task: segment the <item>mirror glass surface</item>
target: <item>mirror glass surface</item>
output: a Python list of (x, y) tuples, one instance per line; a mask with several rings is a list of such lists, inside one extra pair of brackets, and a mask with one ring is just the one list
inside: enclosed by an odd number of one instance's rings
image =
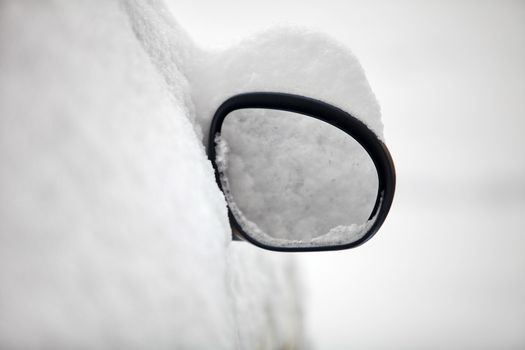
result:
[(232, 112), (225, 118), (220, 135), (216, 139), (216, 162), (219, 169), (221, 184), (231, 211), (244, 232), (257, 241), (268, 246), (291, 247), (334, 246), (348, 244), (359, 240), (368, 230), (375, 218), (370, 218), (377, 196), (378, 178), (374, 164), (364, 148), (348, 134), (325, 122), (308, 116), (285, 111), (264, 109), (241, 109)]

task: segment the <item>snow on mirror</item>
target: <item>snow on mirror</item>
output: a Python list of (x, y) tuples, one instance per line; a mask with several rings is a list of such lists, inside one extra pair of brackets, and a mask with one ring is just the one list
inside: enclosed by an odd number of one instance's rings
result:
[(276, 92), (251, 92), (230, 97), (217, 109), (210, 126), (207, 151), (214, 168), (217, 182), (224, 194), (228, 205), (230, 221), (235, 238), (242, 238), (262, 248), (280, 251), (305, 251), (347, 249), (361, 245), (373, 236), (380, 228), (389, 212), (395, 192), (395, 169), (389, 151), (380, 138), (361, 121), (348, 113), (332, 105), (308, 97)]
[(216, 138), (216, 160), (222, 175), (220, 179), (231, 211), (242, 230), (263, 244), (273, 246), (292, 246), (297, 247), (342, 245), (357, 241), (366, 233), (374, 219), (369, 217), (374, 207), (378, 190), (378, 176), (372, 159), (357, 141), (339, 129), (323, 121), (299, 114), (280, 110), (249, 108), (232, 111), (225, 119), (220, 136)]

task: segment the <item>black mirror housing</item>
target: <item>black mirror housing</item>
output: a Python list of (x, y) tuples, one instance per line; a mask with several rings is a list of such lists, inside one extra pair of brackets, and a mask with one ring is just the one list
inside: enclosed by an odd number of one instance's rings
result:
[(317, 119), (336, 127), (357, 141), (369, 155), (376, 169), (378, 177), (378, 186), (377, 195), (373, 209), (368, 219), (373, 221), (364, 234), (357, 240), (349, 243), (336, 245), (318, 245), (314, 244), (295, 246), (263, 243), (240, 225), (232, 210), (230, 202), (228, 205), (229, 218), (234, 239), (243, 239), (262, 248), (275, 251), (292, 252), (317, 251), (327, 251), (353, 248), (361, 245), (374, 236), (385, 221), (391, 207), (395, 193), (396, 175), (393, 161), (388, 149), (378, 136), (361, 121), (348, 113), (332, 105), (312, 98), (291, 94), (275, 92), (252, 92), (233, 96), (222, 103), (217, 110), (212, 120), (209, 132), (207, 150), (208, 156), (213, 165), (218, 186), (224, 193), (224, 187), (221, 180), (222, 175), (216, 162), (216, 138), (220, 136), (223, 123), (227, 116), (235, 110), (252, 108), (269, 109), (292, 112)]

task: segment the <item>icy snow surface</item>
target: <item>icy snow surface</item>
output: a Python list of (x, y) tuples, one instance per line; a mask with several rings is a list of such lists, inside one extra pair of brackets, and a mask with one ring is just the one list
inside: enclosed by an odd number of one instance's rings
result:
[(202, 143), (215, 107), (234, 93), (261, 90), (303, 93), (337, 105), (363, 119), (376, 133), (381, 134), (379, 110), (358, 63), (349, 52), (322, 35), (294, 29), (269, 31), (222, 52), (207, 52), (194, 46), (161, 1), (126, 1), (86, 2), (31, 2), (5, 1), (0, 4), (0, 246), (0, 348), (94, 348), (269, 349), (301, 347), (301, 294), (294, 262), (289, 255), (262, 251), (246, 243), (231, 243), (225, 201), (217, 186)]

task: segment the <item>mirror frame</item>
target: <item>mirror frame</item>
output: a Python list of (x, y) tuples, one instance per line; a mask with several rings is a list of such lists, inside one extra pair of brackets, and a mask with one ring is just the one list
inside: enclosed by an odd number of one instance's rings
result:
[(211, 123), (208, 138), (207, 152), (214, 169), (216, 181), (220, 189), (224, 192), (220, 178), (220, 174), (215, 160), (216, 156), (215, 138), (220, 134), (224, 120), (231, 112), (241, 109), (271, 109), (297, 113), (323, 121), (341, 130), (352, 137), (364, 148), (371, 158), (376, 168), (378, 177), (378, 191), (374, 207), (370, 215), (369, 220), (377, 215), (376, 219), (367, 232), (359, 240), (346, 244), (333, 246), (283, 247), (267, 245), (256, 240), (244, 231), (233, 215), (228, 205), (228, 214), (233, 235), (233, 239), (240, 238), (264, 249), (285, 252), (326, 251), (348, 249), (360, 246), (374, 236), (385, 221), (393, 201), (396, 182), (395, 168), (389, 151), (385, 144), (363, 122), (344, 111), (334, 106), (316, 99), (298, 95), (276, 92), (251, 92), (233, 96), (224, 101), (216, 111)]

